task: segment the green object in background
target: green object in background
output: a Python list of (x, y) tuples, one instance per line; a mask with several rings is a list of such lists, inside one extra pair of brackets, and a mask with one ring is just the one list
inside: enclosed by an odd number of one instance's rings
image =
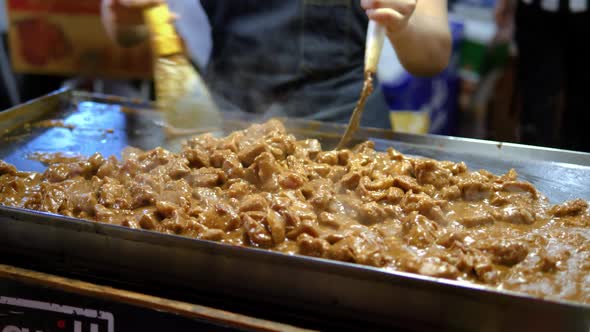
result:
[(463, 42), (461, 46), (461, 56), (460, 67), (461, 75), (475, 76), (476, 80), (480, 77), (483, 60), (484, 56), (486, 52), (486, 46), (480, 42), (466, 39)]
[(494, 43), (491, 45), (486, 45), (476, 41), (470, 40), (464, 40), (461, 47), (461, 59), (460, 64), (461, 72), (461, 76), (467, 76), (467, 79), (471, 78), (476, 80), (485, 75), (493, 69), (503, 67), (508, 59), (510, 46), (508, 43)]
[(465, 20), (465, 28), (464, 39), (461, 46), (460, 75), (464, 79), (476, 82), (480, 77), (484, 76), (491, 70), (504, 66), (509, 56), (510, 45), (508, 42), (504, 43), (497, 43), (494, 39), (496, 32), (495, 24), (493, 21), (477, 20)]
[(509, 43), (494, 43), (488, 48), (481, 65), (480, 72), (483, 75), (496, 68), (500, 68), (504, 67), (508, 59), (510, 47)]

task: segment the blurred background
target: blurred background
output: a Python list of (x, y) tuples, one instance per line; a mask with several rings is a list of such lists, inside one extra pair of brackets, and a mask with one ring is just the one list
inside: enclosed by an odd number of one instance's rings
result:
[[(449, 67), (440, 75), (430, 78), (418, 78), (408, 74), (401, 66), (388, 42), (383, 52), (378, 76), (389, 106), (392, 125), (396, 131), (450, 135), (513, 142), (521, 142), (560, 147), (559, 142), (540, 143), (523, 140), (520, 119), (520, 95), (516, 82), (519, 55), (510, 29), (498, 29), (494, 14), (496, 0), (449, 0), (450, 21), (453, 37), (453, 55)], [(96, 92), (153, 100), (153, 89), (151, 81), (151, 60), (149, 47), (145, 45), (123, 50), (108, 40), (100, 22), (100, 0), (1, 0), (0, 5), (0, 27), (3, 41), (0, 56), (1, 73), (0, 108), (4, 109), (65, 86)], [(208, 21), (197, 1), (179, 1), (172, 9), (183, 14), (176, 26), (185, 42), (195, 64), (202, 68), (207, 64), (212, 42), (206, 33), (198, 35), (182, 33), (186, 31), (207, 31)]]

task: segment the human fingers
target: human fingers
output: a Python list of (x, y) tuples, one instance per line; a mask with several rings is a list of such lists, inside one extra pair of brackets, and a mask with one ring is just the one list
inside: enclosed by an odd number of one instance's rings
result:
[(136, 9), (141, 9), (161, 4), (165, 2), (164, 0), (113, 0), (113, 6), (121, 7), (131, 9), (138, 8)]
[(366, 10), (391, 9), (395, 11), (404, 16), (411, 16), (415, 10), (417, 4), (417, 0), (361, 0), (361, 6)]
[(366, 9), (366, 13), (369, 18), (384, 26), (390, 34), (394, 34), (402, 30), (407, 26), (409, 21), (415, 10), (416, 0), (361, 0), (361, 5)]
[(166, 2), (162, 0), (111, 0), (111, 4), (107, 5), (107, 9), (112, 13), (112, 16), (117, 23), (124, 26), (139, 25), (143, 24), (143, 11), (144, 9)]

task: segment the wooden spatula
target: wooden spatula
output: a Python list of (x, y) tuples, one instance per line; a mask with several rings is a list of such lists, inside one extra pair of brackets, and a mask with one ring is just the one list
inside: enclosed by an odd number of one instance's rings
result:
[(221, 114), (213, 99), (209, 90), (200, 75), (185, 56), (183, 44), (172, 23), (172, 16), (167, 4), (165, 3), (144, 10), (144, 16), (151, 35), (151, 44), (154, 55), (154, 75), (156, 95), (156, 103), (159, 109), (163, 111), (164, 119), (166, 123), (166, 132), (170, 135), (182, 135), (211, 130), (220, 127), (222, 119)]
[(371, 20), (369, 23), (367, 32), (366, 43), (364, 71), (364, 82), (362, 91), (358, 102), (349, 121), (347, 128), (336, 149), (344, 149), (349, 142), (360, 125), (360, 122), (366, 101), (373, 89), (373, 76), (377, 71), (377, 67), (381, 53), (385, 36), (385, 30), (383, 26)]

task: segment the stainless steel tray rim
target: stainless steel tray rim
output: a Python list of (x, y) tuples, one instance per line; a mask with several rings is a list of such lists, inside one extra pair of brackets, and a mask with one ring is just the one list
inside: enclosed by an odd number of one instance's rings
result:
[(207, 250), (211, 255), (225, 256), (230, 255), (250, 259), (254, 257), (261, 260), (268, 260), (274, 263), (295, 265), (300, 268), (313, 270), (329, 266), (334, 270), (330, 271), (342, 275), (356, 274), (360, 278), (373, 280), (377, 277), (384, 282), (395, 282), (401, 284), (413, 283), (423, 287), (436, 287), (445, 285), (445, 291), (451, 292), (458, 291), (465, 293), (475, 291), (475, 294), (495, 296), (499, 294), (512, 298), (570, 306), (590, 311), (590, 304), (587, 304), (564, 300), (543, 298), (466, 281), (433, 277), (407, 272), (315, 257), (284, 253), (255, 247), (244, 247), (229, 244), (148, 230), (130, 228), (125, 226), (101, 223), (45, 212), (4, 206), (0, 205), (0, 223), (7, 217), (19, 221), (15, 214), (28, 217), (27, 222), (42, 224), (47, 222), (38, 218), (45, 217), (50, 219), (60, 227), (80, 231), (91, 232), (113, 238), (120, 238), (128, 241), (151, 244), (161, 246), (179, 247), (200, 250)]

